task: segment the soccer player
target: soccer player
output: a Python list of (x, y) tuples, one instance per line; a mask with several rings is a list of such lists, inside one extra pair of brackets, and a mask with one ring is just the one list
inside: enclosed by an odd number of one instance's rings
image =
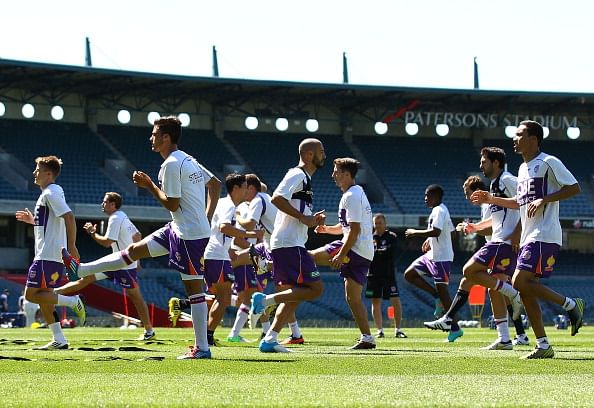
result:
[(78, 259), (79, 255), (76, 245), (76, 226), (75, 217), (65, 200), (63, 188), (54, 182), (60, 173), (62, 161), (54, 155), (35, 158), (36, 167), (33, 172), (34, 178), (34, 183), (40, 187), (41, 193), (37, 201), (34, 214), (28, 209), (16, 211), (16, 220), (34, 225), (35, 245), (35, 254), (33, 262), (29, 269), (25, 289), (25, 299), (30, 302), (39, 304), (42, 314), (52, 333), (53, 338), (51, 342), (37, 349), (48, 350), (68, 349), (69, 345), (62, 331), (55, 309), (55, 305), (71, 307), (77, 315), (81, 326), (86, 322), (86, 310), (79, 296), (66, 296), (53, 293), (53, 288), (58, 286), (64, 274), (64, 268), (61, 261), (60, 248), (67, 246), (72, 255)]
[[(521, 304), (518, 292), (512, 288), (508, 281), (515, 269), (517, 254), (512, 243), (518, 244), (520, 225), (519, 211), (494, 205), (490, 205), (487, 211), (490, 216), (478, 224), (469, 223), (461, 226), (466, 233), (489, 229), (492, 233), (486, 244), (481, 247), (465, 265), (463, 269), (464, 276), (457, 293), (448, 312), (438, 320), (431, 322), (425, 322), (425, 326), (432, 329), (448, 330), (452, 320), (463, 305), (467, 302), (470, 289), (476, 283), (489, 289), (494, 318), (498, 334), (497, 340), (484, 349), (491, 350), (513, 350), (513, 345), (509, 335), (507, 310), (504, 293), (515, 303), (516, 311), (512, 317), (517, 320), (520, 316)], [(506, 155), (502, 149), (495, 147), (486, 147), (481, 150), (480, 168), (485, 176), (491, 180), (490, 190), (493, 195), (499, 197), (514, 197), (517, 185), (516, 178), (505, 170)], [(469, 199), (474, 185), (465, 186), (465, 195)], [(505, 290), (496, 290), (497, 286), (503, 288), (505, 284)]]
[(574, 196), (582, 190), (575, 178), (558, 158), (541, 152), (540, 148), (543, 138), (543, 128), (538, 122), (527, 120), (521, 122), (517, 129), (513, 142), (515, 152), (522, 155), (523, 160), (518, 173), (518, 183), (516, 195), (510, 198), (498, 197), (485, 191), (476, 191), (471, 195), (472, 202), (485, 203), (520, 210), (522, 231), (516, 269), (512, 279), (513, 287), (519, 290), (526, 312), (536, 338), (536, 349), (521, 358), (530, 359), (553, 358), (554, 352), (548, 341), (544, 327), (539, 299), (545, 300), (559, 305), (568, 312), (571, 324), (571, 336), (576, 335), (582, 324), (585, 302), (579, 298), (573, 299), (562, 295), (540, 283), (540, 278), (547, 278), (552, 274), (557, 255), (562, 243), (562, 231), (559, 219), (559, 201)]
[(366, 298), (370, 298), (372, 302), (372, 316), (377, 329), (376, 337), (380, 338), (384, 338), (382, 311), (382, 299), (389, 300), (394, 310), (395, 338), (407, 338), (406, 334), (401, 329), (402, 310), (395, 273), (395, 261), (396, 241), (397, 235), (393, 232), (387, 229), (385, 216), (381, 213), (378, 213), (373, 216), (373, 221), (374, 229), (373, 233), (374, 255), (367, 276), (367, 285), (365, 293)]
[[(120, 251), (88, 263), (80, 263), (65, 250), (63, 252), (63, 262), (72, 275), (82, 277), (97, 273), (124, 269), (139, 259), (169, 255), (169, 266), (179, 272), (191, 304), (191, 313), (195, 336), (195, 344), (189, 348), (187, 353), (177, 359), (206, 359), (211, 358), (207, 337), (207, 307), (203, 284), (203, 272), (200, 261), (210, 236), (210, 227), (209, 223), (220, 195), (220, 181), (190, 155), (178, 149), (178, 145), (182, 131), (180, 120), (174, 116), (158, 118), (154, 123), (150, 137), (151, 149), (162, 156), (164, 160), (158, 175), (160, 187), (156, 185), (148, 175), (141, 171), (134, 171), (133, 180), (136, 185), (149, 191), (161, 205), (171, 213), (172, 221), (152, 234)], [(208, 203), (205, 205), (205, 187), (208, 191)]]
[(229, 254), (231, 244), (233, 237), (246, 239), (253, 238), (257, 239), (262, 237), (261, 231), (247, 231), (235, 227), (235, 214), (237, 205), (245, 200), (247, 188), (245, 175), (233, 173), (226, 176), (225, 183), (228, 195), (218, 201), (211, 224), (211, 235), (204, 253), (204, 275), (207, 286), (210, 292), (216, 295), (215, 299), (209, 313), (207, 337), (210, 345), (215, 345), (214, 333), (224, 314), (226, 308), (230, 305), (232, 285), (235, 280)]
[[(78, 292), (87, 286), (98, 280), (109, 279), (115, 284), (125, 289), (125, 293), (132, 301), (144, 326), (144, 332), (138, 340), (146, 341), (154, 339), (156, 335), (151, 322), (147, 305), (143, 297), (138, 284), (137, 272), (140, 268), (139, 262), (137, 261), (124, 268), (113, 272), (102, 272), (86, 276), (79, 280), (71, 282), (54, 290), (55, 293), (64, 295)], [(114, 253), (126, 248), (131, 244), (140, 241), (142, 235), (121, 208), (123, 201), (121, 195), (115, 192), (107, 192), (104, 196), (101, 206), (103, 212), (109, 216), (105, 235), (97, 234), (97, 225), (87, 222), (83, 228), (96, 243), (106, 248), (111, 247)]]
[[(448, 289), (450, 271), (454, 256), (452, 244), (451, 234), (454, 229), (448, 209), (442, 201), (444, 193), (443, 188), (435, 183), (427, 187), (425, 191), (425, 204), (432, 210), (428, 220), (428, 228), (424, 230), (408, 229), (404, 232), (407, 238), (420, 237), (426, 238), (422, 245), (424, 254), (411, 263), (404, 273), (406, 281), (431, 294), (435, 298), (436, 309), (434, 314), (438, 315), (442, 313), (443, 309), (451, 307), (451, 300)], [(451, 324), (451, 328), (446, 341), (453, 342), (463, 335), (463, 331), (454, 319)], [(432, 277), (435, 286), (431, 286), (422, 276), (424, 275)]]
[(315, 228), (315, 232), (336, 235), (343, 235), (342, 239), (328, 244), (311, 252), (317, 265), (327, 265), (340, 270), (340, 275), (344, 280), (345, 297), (357, 325), (361, 333), (360, 339), (349, 349), (376, 349), (375, 339), (370, 332), (367, 311), (362, 301), (362, 292), (374, 253), (371, 207), (363, 188), (355, 183), (355, 178), (358, 170), (359, 162), (352, 158), (338, 158), (333, 161), (334, 165), (332, 177), (343, 193), (339, 204), (338, 213), (339, 223), (333, 226), (321, 225)]
[(271, 245), (274, 267), (273, 278), (279, 292), (269, 295), (259, 292), (253, 293), (250, 314), (261, 314), (268, 305), (278, 305), (272, 326), (259, 345), (260, 352), (287, 352), (288, 350), (278, 343), (278, 335), (296, 309), (300, 302), (314, 299), (320, 296), (323, 291), (323, 287), (317, 267), (305, 248), (308, 228), (324, 224), (324, 210), (313, 213), (313, 192), (311, 186), (311, 178), (315, 171), (323, 166), (326, 157), (323, 145), (318, 139), (306, 138), (299, 145), (299, 165), (289, 170), (274, 192), (271, 201), (278, 209), (271, 237)]

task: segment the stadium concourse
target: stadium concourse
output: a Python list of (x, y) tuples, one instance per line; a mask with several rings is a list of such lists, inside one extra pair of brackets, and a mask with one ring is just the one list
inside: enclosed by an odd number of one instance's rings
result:
[[(429, 212), (422, 199), (427, 185), (437, 183), (445, 189), (444, 203), (448, 206), (455, 224), (465, 219), (478, 220), (481, 212), (464, 198), (462, 183), (470, 174), (480, 174), (478, 153), (483, 146), (499, 146), (507, 152), (509, 172), (516, 174), (522, 158), (514, 154), (509, 130), (527, 117), (543, 122), (548, 133), (543, 150), (560, 158), (579, 181), (583, 192), (559, 205), (565, 241), (553, 277), (545, 282), (552, 288), (594, 304), (593, 266), (594, 240), (594, 170), (590, 156), (594, 150), (593, 113), (594, 94), (556, 94), (471, 90), (450, 90), (326, 84), (311, 84), (162, 75), (0, 60), (0, 288), (9, 287), (12, 293), (20, 293), (31, 255), (32, 233), (13, 219), (16, 209), (32, 208), (40, 190), (32, 183), (31, 166), (37, 156), (54, 154), (65, 161), (59, 181), (81, 227), (87, 220), (101, 225), (100, 203), (105, 191), (121, 192), (125, 210), (144, 235), (169, 218), (153, 197), (136, 188), (131, 180), (132, 170), (144, 170), (155, 180), (162, 158), (149, 150), (150, 123), (161, 114), (179, 114), (185, 126), (180, 146), (222, 179), (230, 171), (257, 173), (272, 192), (289, 166), (293, 166), (299, 140), (309, 136), (322, 140), (329, 161), (313, 176), (314, 209), (325, 209), (330, 223), (337, 222), (336, 210), (341, 193), (331, 178), (331, 160), (337, 157), (355, 157), (363, 164), (357, 182), (365, 187), (374, 213), (385, 213), (390, 229), (399, 235), (397, 257), (398, 281), (403, 309), (403, 327), (417, 326), (433, 312), (434, 301), (429, 295), (405, 283), (401, 273), (419, 254), (420, 240), (405, 241), (403, 230), (424, 225)], [(297, 314), (302, 325), (344, 326), (353, 324), (344, 296), (343, 283), (336, 272), (321, 269), (326, 290), (320, 299), (302, 304)], [(166, 303), (171, 296), (183, 296), (182, 283), (158, 259), (144, 262), (139, 282), (156, 324), (166, 325)], [(120, 289), (106, 281), (100, 281), (87, 297), (90, 324), (116, 324), (109, 312), (136, 314), (124, 301)], [(451, 292), (461, 277), (461, 266), (482, 243), (480, 237), (458, 235), (454, 242), (455, 255)], [(94, 259), (106, 253), (85, 234), (78, 234), (78, 245), (83, 261)], [(562, 309), (545, 303), (543, 311), (545, 324), (551, 324)], [(314, 249), (327, 242), (312, 233), (307, 246)], [(470, 308), (459, 313), (460, 319), (471, 319)], [(589, 307), (584, 320), (591, 324), (594, 315)], [(227, 325), (236, 314), (230, 309), (226, 315)], [(11, 308), (15, 310), (18, 296), (11, 296)], [(108, 302), (96, 302), (95, 298), (112, 299)]]

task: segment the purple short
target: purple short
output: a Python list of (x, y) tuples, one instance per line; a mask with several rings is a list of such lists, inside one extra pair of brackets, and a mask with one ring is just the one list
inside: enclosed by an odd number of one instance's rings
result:
[(256, 279), (256, 274), (253, 265), (243, 265), (233, 269), (233, 273), (235, 278), (234, 285), (233, 284), (234, 290), (238, 293), (244, 291), (251, 288), (258, 288), (258, 283)]
[(63, 263), (59, 262), (44, 260), (34, 260), (29, 269), (26, 283), (26, 287), (37, 288), (55, 288), (62, 285), (61, 281), (64, 275), (64, 267)]
[(273, 279), (277, 285), (297, 285), (309, 282), (315, 282), (320, 280), (320, 274), (311, 256), (304, 247), (291, 247), (287, 248), (280, 248), (272, 250), (273, 265), (274, 265)]
[(560, 249), (559, 244), (541, 242), (537, 241), (528, 243), (521, 247), (517, 262), (517, 269), (532, 272), (538, 277), (547, 278), (552, 274), (556, 260), (556, 257)]
[(505, 274), (511, 277), (515, 270), (517, 259), (517, 255), (513, 250), (511, 245), (503, 242), (488, 242), (473, 255), (473, 259), (475, 262), (485, 266), (491, 270), (491, 274)]
[(421, 273), (427, 276), (432, 277), (435, 283), (449, 283), (449, 278), (452, 261), (433, 261), (428, 258), (426, 253), (415, 260), (411, 265), (412, 268)]
[[(362, 286), (365, 285), (371, 261), (362, 257), (351, 250), (347, 254), (348, 261), (342, 264), (340, 268), (340, 276), (344, 278), (350, 278)], [(337, 240), (325, 245), (324, 248), (331, 258), (335, 256), (339, 252), (343, 245), (343, 242)]]
[(134, 269), (124, 269), (116, 271), (108, 272), (104, 272), (108, 279), (111, 279), (112, 283), (120, 286), (123, 288), (129, 289), (138, 287), (137, 271), (134, 267)]
[(151, 234), (151, 238), (165, 248), (169, 248), (169, 259), (168, 266), (184, 274), (191, 275), (203, 276), (204, 272), (201, 262), (207, 243), (208, 245), (209, 238), (193, 240), (186, 240), (179, 238), (172, 228), (170, 223)]
[(206, 259), (204, 262), (204, 277), (206, 284), (209, 288), (218, 283), (230, 282), (234, 282), (235, 278), (233, 272), (230, 261), (226, 260), (214, 260)]

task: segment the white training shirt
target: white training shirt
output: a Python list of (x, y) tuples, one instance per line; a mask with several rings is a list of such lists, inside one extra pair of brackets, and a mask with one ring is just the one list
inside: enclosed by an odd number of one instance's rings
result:
[(161, 166), (158, 177), (162, 191), (169, 197), (180, 198), (179, 208), (174, 212), (170, 212), (173, 221), (172, 226), (175, 233), (184, 240), (204, 239), (210, 236), (210, 226), (206, 214), (206, 200), (205, 187), (207, 183), (214, 175), (191, 156), (180, 150), (176, 150), (167, 157)]
[[(490, 206), (489, 204), (484, 203), (480, 205), (481, 213), (481, 221), (487, 220), (487, 219), (491, 217)], [(484, 237), (487, 243), (491, 241), (491, 235), (489, 235)]]
[(529, 218), (527, 214), (527, 209), (530, 202), (554, 193), (560, 190), (563, 186), (576, 184), (577, 180), (558, 158), (542, 152), (528, 163), (522, 163), (519, 168), (516, 200), (520, 206), (520, 212), (522, 227), (521, 245), (537, 241), (562, 245), (562, 232), (559, 217), (559, 202), (555, 201), (547, 204), (540, 208), (534, 216)]
[[(342, 196), (339, 205), (338, 217), (342, 228), (343, 234), (346, 235), (350, 230), (350, 223), (355, 222), (360, 223), (361, 231), (351, 249), (351, 250), (360, 256), (371, 261), (374, 256), (373, 225), (371, 208), (367, 197), (362, 187), (358, 185), (352, 185)], [(343, 236), (343, 243), (345, 239)]]
[[(122, 210), (117, 210), (109, 217), (105, 237), (113, 241), (114, 241), (111, 246), (113, 252), (118, 252), (126, 248), (134, 242), (132, 238), (135, 234), (139, 232), (135, 225), (130, 220), (127, 215)], [(137, 261), (134, 261), (133, 263), (122, 269), (136, 269), (137, 265)]]
[(271, 197), (267, 193), (258, 192), (256, 196), (249, 202), (249, 208), (246, 219), (256, 221), (260, 229), (264, 229), (265, 233), (263, 238), (265, 246), (268, 250), (270, 247), (270, 240), (271, 234), (274, 229), (275, 220), (278, 210), (271, 201)]
[[(279, 210), (276, 216), (273, 231), (271, 237), (271, 249), (295, 247), (304, 247), (307, 240), (308, 227), (297, 219)], [(305, 215), (312, 215), (314, 206), (301, 199), (291, 199), (293, 194), (304, 190), (308, 180), (304, 171), (300, 168), (291, 168), (286, 174), (274, 192), (273, 197), (279, 196), (284, 198), (289, 201), (290, 205)]]
[[(236, 207), (236, 214), (243, 219), (247, 219), (249, 208), (249, 203), (245, 201), (241, 203)], [(232, 249), (237, 250), (244, 249), (235, 244), (235, 240), (234, 238), (231, 247)], [(251, 244), (257, 243), (257, 238), (250, 238), (246, 240)], [(235, 226), (238, 229), (245, 231), (245, 228), (242, 227), (241, 224), (237, 222)]]
[(451, 237), (451, 233), (454, 229), (454, 227), (450, 217), (449, 210), (443, 203), (433, 208), (428, 220), (428, 229), (437, 228), (441, 230), (439, 237), (429, 237), (430, 249), (427, 253), (428, 258), (436, 262), (445, 261), (453, 261), (454, 255)]
[(226, 236), (220, 231), (220, 226), (223, 224), (228, 224), (235, 226), (236, 221), (235, 216), (236, 207), (229, 195), (220, 199), (219, 199), (212, 219), (211, 234), (204, 253), (204, 259), (217, 260), (230, 260), (229, 251), (232, 241), (232, 237)]
[[(491, 241), (496, 242), (503, 242), (511, 244), (511, 239), (505, 239), (512, 234), (520, 218), (519, 210), (506, 208), (491, 204), (489, 207), (492, 219), (492, 234)], [(490, 190), (493, 195), (497, 197), (504, 197), (511, 198), (516, 194), (517, 186), (517, 178), (510, 173), (504, 170), (496, 179), (492, 180)]]
[(61, 247), (67, 248), (67, 238), (65, 224), (64, 220), (62, 216), (71, 211), (65, 200), (64, 192), (61, 186), (55, 184), (51, 184), (43, 189), (36, 203), (34, 215), (35, 255), (34, 260), (44, 260), (49, 261), (62, 262), (61, 253)]

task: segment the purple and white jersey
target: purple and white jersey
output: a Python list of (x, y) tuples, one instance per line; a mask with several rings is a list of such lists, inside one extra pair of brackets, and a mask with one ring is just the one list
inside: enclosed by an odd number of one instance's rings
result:
[[(248, 214), (249, 207), (249, 203), (245, 201), (241, 203), (236, 207), (236, 215), (239, 215), (242, 219), (246, 219)], [(239, 250), (243, 248), (236, 245), (233, 240), (233, 242), (231, 246), (231, 248), (235, 250)], [(250, 244), (254, 244), (257, 242), (257, 238), (249, 238), (251, 239), (247, 239), (247, 240)], [(235, 228), (242, 230), (246, 230), (238, 223), (236, 223)]]
[(441, 204), (433, 208), (428, 220), (428, 229), (437, 228), (441, 230), (439, 237), (430, 237), (429, 239), (430, 249), (426, 255), (429, 259), (435, 262), (453, 261), (454, 256), (451, 237), (451, 232), (455, 229), (451, 220), (449, 210), (442, 202)]
[(64, 192), (61, 186), (55, 184), (51, 184), (43, 189), (36, 203), (34, 213), (35, 261), (39, 260), (59, 262), (62, 262), (61, 253), (61, 247), (67, 247), (67, 240), (65, 224), (64, 220), (62, 216), (71, 211), (65, 200)]
[(235, 226), (236, 222), (235, 215), (236, 207), (229, 195), (218, 201), (212, 220), (211, 234), (208, 243), (204, 252), (204, 259), (217, 260), (230, 260), (229, 251), (232, 242), (232, 238), (223, 234), (220, 230), (220, 226), (223, 224), (228, 224)]
[[(119, 210), (109, 216), (107, 228), (105, 235), (110, 240), (114, 241), (111, 246), (113, 252), (118, 252), (127, 248), (133, 241), (132, 237), (139, 231), (124, 212)], [(137, 261), (135, 261), (124, 269), (128, 270), (137, 268)]]
[(181, 239), (190, 240), (207, 238), (210, 234), (210, 226), (206, 214), (205, 185), (214, 175), (184, 151), (176, 150), (167, 157), (161, 166), (158, 177), (159, 183), (162, 190), (168, 197), (180, 198), (180, 206), (175, 212), (171, 212), (173, 230)]
[(350, 223), (355, 222), (360, 223), (361, 231), (351, 249), (355, 253), (360, 256), (371, 261), (374, 256), (373, 225), (371, 208), (367, 197), (362, 187), (358, 185), (352, 185), (342, 196), (339, 205), (338, 217), (342, 228), (343, 234), (346, 235), (350, 230)]
[[(277, 211), (274, 226), (271, 237), (271, 249), (298, 247), (305, 247), (308, 235), (307, 236), (308, 227), (295, 218), (281, 211)], [(305, 215), (312, 215), (313, 211), (313, 205), (300, 198), (292, 198), (295, 193), (306, 191), (307, 187), (311, 182), (301, 168), (291, 168), (286, 174), (274, 192), (272, 197), (280, 196), (289, 201), (290, 205)]]
[(522, 227), (521, 246), (537, 241), (562, 245), (562, 232), (559, 219), (559, 201), (554, 201), (545, 205), (532, 217), (527, 217), (527, 206), (530, 202), (554, 193), (560, 190), (563, 186), (576, 184), (577, 180), (575, 178), (558, 158), (542, 152), (528, 163), (522, 163), (519, 169), (516, 199), (520, 207), (520, 212)]
[[(487, 220), (491, 217), (490, 206), (489, 204), (482, 204), (480, 205), (481, 213), (481, 221)], [(491, 240), (491, 235), (487, 236), (484, 236), (486, 242), (490, 242)]]
[(260, 229), (264, 229), (265, 232), (264, 237), (264, 241), (266, 248), (270, 248), (270, 237), (273, 230), (276, 217), (278, 210), (271, 201), (271, 197), (265, 193), (260, 192), (249, 202), (249, 209), (246, 218), (255, 221), (259, 225)]
[[(511, 244), (511, 240), (507, 239), (513, 232), (520, 218), (519, 211), (514, 209), (510, 209), (491, 204), (489, 207), (490, 209), (492, 221), (492, 231), (491, 242), (503, 242)], [(498, 197), (511, 198), (516, 194), (517, 186), (517, 178), (505, 170), (495, 179), (491, 182), (490, 191), (493, 196)]]

